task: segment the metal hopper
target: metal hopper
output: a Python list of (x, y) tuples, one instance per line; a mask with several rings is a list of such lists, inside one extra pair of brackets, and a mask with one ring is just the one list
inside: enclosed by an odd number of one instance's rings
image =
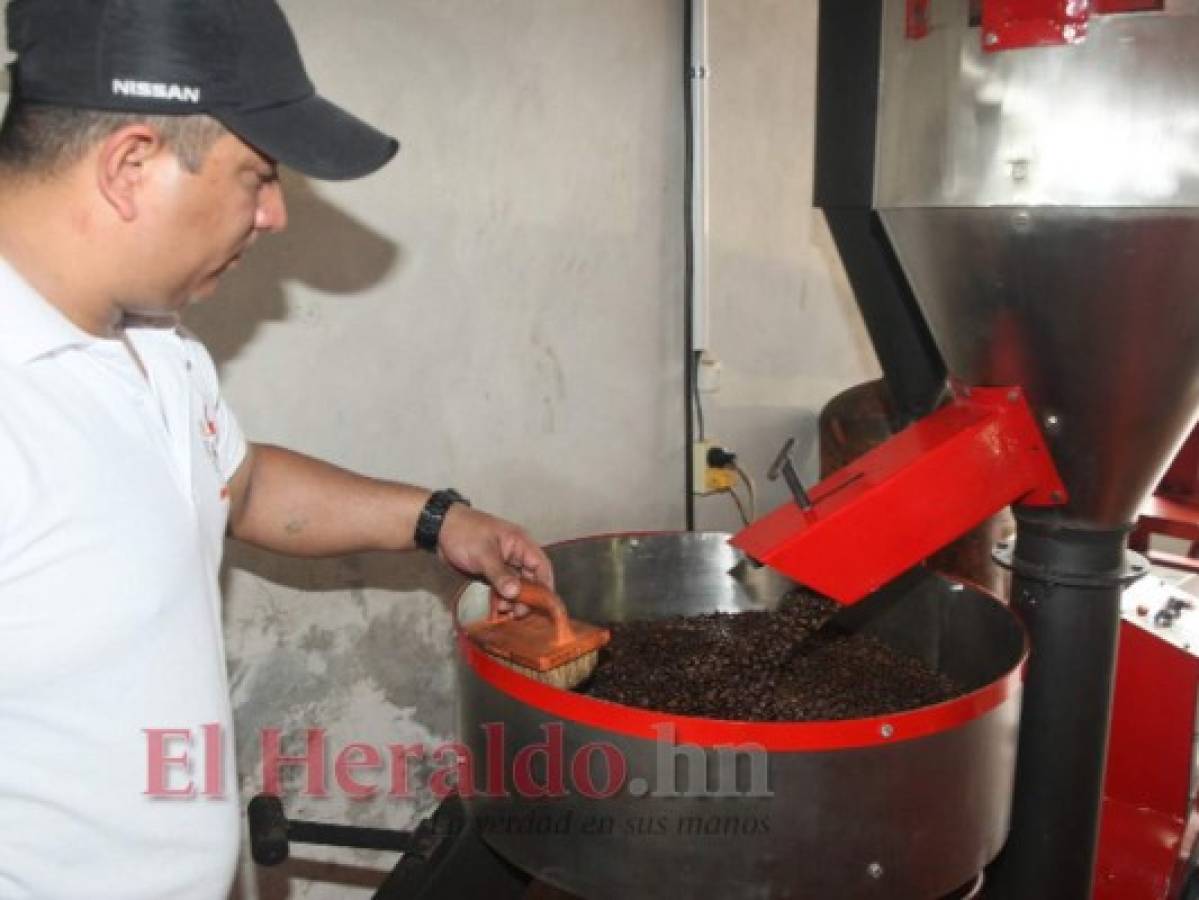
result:
[(1165, 12), (1091, 17), (1083, 42), (991, 53), (966, 0), (929, 3), (927, 35), (913, 40), (906, 35), (907, 3), (885, 3), (875, 205), (951, 374), (972, 385), (1021, 385), (1038, 415), (1071, 499), (1063, 512), (1070, 519), (1103, 526), (1127, 525), (1193, 424), (1199, 400), (1199, 2), (1171, 2)]

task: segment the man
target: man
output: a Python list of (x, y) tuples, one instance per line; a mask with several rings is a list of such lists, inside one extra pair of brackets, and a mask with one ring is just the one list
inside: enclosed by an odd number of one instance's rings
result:
[[(283, 15), (271, 0), (11, 0), (7, 22), (13, 65), (13, 93), (0, 140), (0, 898), (220, 898), (232, 879), (239, 833), (236, 796), (214, 797), (203, 772), (174, 767), (172, 782), (155, 786), (147, 765), (147, 733), (212, 726), (232, 760), (217, 578), (225, 532), (260, 546), (301, 557), (421, 545), (514, 599), (521, 577), (550, 582), (548, 559), (518, 527), (472, 509), (456, 495), (364, 478), (281, 448), (248, 445), (220, 395), (212, 359), (174, 320), (187, 304), (206, 295), (262, 234), (283, 230), (287, 217), (276, 166), (330, 179), (366, 176), (393, 157), (397, 143), (314, 94)], [(152, 796), (192, 792), (191, 800)]]

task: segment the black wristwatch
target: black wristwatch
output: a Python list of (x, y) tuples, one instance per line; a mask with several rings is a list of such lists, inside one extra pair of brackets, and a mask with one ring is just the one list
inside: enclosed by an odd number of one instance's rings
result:
[(418, 516), (414, 534), (414, 541), (417, 547), (435, 553), (438, 548), (439, 537), (447, 511), (455, 503), (462, 503), (470, 507), (470, 502), (454, 489), (444, 489), (433, 492)]

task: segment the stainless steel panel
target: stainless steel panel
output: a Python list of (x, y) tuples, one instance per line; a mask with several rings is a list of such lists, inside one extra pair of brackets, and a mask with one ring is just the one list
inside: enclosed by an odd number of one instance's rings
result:
[(1042, 421), (1071, 496), (1068, 517), (1107, 527), (1129, 523), (1192, 423), (1199, 400), (1199, 0), (1172, 0), (1164, 13), (1093, 16), (1086, 41), (1074, 45), (983, 53), (978, 27), (969, 27), (969, 0), (931, 0), (932, 31), (924, 40), (904, 37), (904, 0), (885, 0), (882, 73), (875, 204), (952, 375), (972, 385), (1023, 385)]
[[(1018, 696), (967, 724), (922, 739), (847, 750), (769, 753), (769, 797), (637, 797), (626, 791), (603, 801), (572, 794), (558, 800), (474, 797), (470, 802), (489, 842), (514, 863), (546, 881), (589, 899), (681, 897), (927, 900), (944, 895), (971, 879), (999, 852), (1007, 833), (1020, 702)], [(740, 578), (739, 556), (726, 545), (727, 534), (595, 537), (550, 548), (560, 589), (580, 617), (592, 620), (773, 607), (791, 586), (761, 569)], [(990, 596), (931, 575), (909, 598), (870, 625), (876, 634), (971, 683), (987, 683), (1013, 667), (1025, 651), (1024, 633), (1010, 612)], [(503, 721), (508, 732), (503, 765), (510, 771), (516, 751), (544, 739), (542, 725), (558, 719), (522, 703), (463, 666), (461, 696), (462, 737), (476, 759), (486, 758), (482, 724)], [(656, 783), (657, 744), (591, 725), (565, 721), (566, 758), (590, 742), (614, 744), (628, 764), (628, 777)], [(680, 823), (719, 823), (712, 833), (679, 833)], [(528, 833), (525, 822), (561, 825), (560, 833)], [(612, 822), (612, 831), (587, 830), (586, 822)], [(460, 619), (471, 617), (470, 602), (463, 604)], [(714, 751), (708, 750), (705, 765), (716, 766)]]
[(881, 216), (952, 374), (973, 385), (1022, 384), (1046, 426), (1045, 432), (1071, 497), (1066, 515), (1099, 525), (1117, 526), (1130, 522), (1193, 424), (1199, 401), (1199, 210), (1065, 209), (916, 209), (882, 209)]
[(1199, 203), (1199, 0), (1172, 0), (1165, 13), (1093, 16), (1086, 41), (1075, 45), (983, 53), (979, 27), (969, 27), (969, 0), (931, 0), (931, 34), (918, 41), (904, 37), (905, 0), (885, 0), (876, 191), (876, 208), (927, 206), (989, 206), (1188, 207)]

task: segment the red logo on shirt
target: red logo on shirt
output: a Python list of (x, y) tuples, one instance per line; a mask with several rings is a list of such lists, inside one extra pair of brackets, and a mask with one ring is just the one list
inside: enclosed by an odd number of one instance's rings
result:
[(229, 498), (229, 488), (224, 482), (224, 478), (220, 462), (219, 444), (219, 435), (215, 410), (209, 408), (206, 403), (204, 410), (202, 422), (200, 424), (201, 436), (204, 443), (206, 452), (222, 485), (220, 492), (220, 498), (223, 502)]

